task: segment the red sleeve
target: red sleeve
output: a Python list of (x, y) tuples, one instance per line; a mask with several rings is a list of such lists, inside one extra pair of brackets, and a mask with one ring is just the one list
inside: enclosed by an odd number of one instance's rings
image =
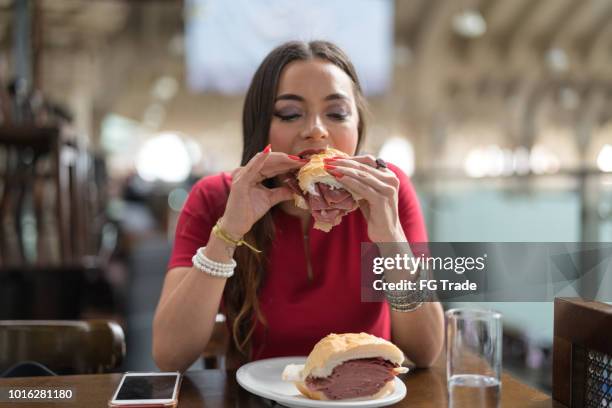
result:
[(228, 173), (222, 173), (203, 178), (194, 185), (181, 211), (177, 224), (172, 252), (168, 266), (168, 270), (177, 267), (192, 266), (192, 258), (197, 249), (207, 244), (213, 226), (222, 215), (226, 204), (230, 181)]
[(410, 179), (402, 170), (388, 162), (388, 168), (394, 172), (400, 181), (400, 186), (398, 196), (398, 210), (400, 221), (407, 239), (411, 243), (424, 243), (428, 242), (427, 232), (418, 197)]

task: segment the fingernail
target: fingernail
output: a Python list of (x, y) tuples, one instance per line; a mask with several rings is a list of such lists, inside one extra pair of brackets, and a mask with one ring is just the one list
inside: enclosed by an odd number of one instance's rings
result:
[(329, 173), (337, 179), (342, 179), (340, 178), (344, 177), (344, 174), (343, 173), (335, 172), (331, 172)]
[(306, 161), (306, 160), (301, 158), (298, 156), (292, 155), (288, 155), (289, 158), (296, 161)]
[(333, 170), (337, 169), (337, 166), (336, 166), (325, 164), (324, 167), (326, 170)]
[(269, 144), (264, 148), (263, 153), (270, 153), (271, 151), (271, 144)]
[(337, 158), (333, 157), (331, 158), (324, 158), (324, 162), (329, 162), (337, 160)]

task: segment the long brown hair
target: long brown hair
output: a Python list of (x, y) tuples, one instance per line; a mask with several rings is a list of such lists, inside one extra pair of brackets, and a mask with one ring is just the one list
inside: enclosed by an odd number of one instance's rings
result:
[[(318, 58), (332, 63), (344, 71), (352, 79), (357, 109), (359, 117), (357, 151), (364, 139), (366, 105), (355, 69), (346, 54), (334, 44), (324, 41), (301, 42), (293, 41), (281, 45), (270, 52), (258, 68), (250, 84), (243, 107), (243, 149), (241, 165), (245, 165), (251, 158), (268, 144), (268, 136), (274, 109), (274, 104), (281, 74), (286, 65), (297, 60), (310, 60)], [(272, 215), (270, 211), (258, 220), (244, 238), (249, 242), (254, 243), (256, 247), (263, 250), (262, 254), (256, 254), (243, 246), (236, 248), (235, 257), (238, 265), (234, 277), (226, 284), (224, 296), (227, 316), (232, 325), (231, 351), (238, 351), (243, 359), (248, 359), (251, 352), (251, 338), (258, 320), (265, 326), (266, 322), (258, 302), (258, 292), (265, 279), (266, 271), (266, 256), (274, 238), (274, 227)], [(268, 187), (273, 187), (273, 179), (263, 183)]]

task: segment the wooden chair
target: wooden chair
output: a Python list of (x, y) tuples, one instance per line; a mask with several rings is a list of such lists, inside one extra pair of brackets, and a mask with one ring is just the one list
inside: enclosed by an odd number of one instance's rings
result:
[[(97, 248), (95, 244), (99, 233), (95, 225), (100, 209), (94, 214), (92, 195), (93, 172), (90, 168), (91, 155), (87, 153), (79, 139), (66, 128), (24, 125), (20, 126), (0, 126), (0, 184), (2, 188), (0, 196), (0, 246), (0, 267), (67, 265), (79, 264), (85, 255), (94, 255)], [(22, 228), (22, 220), (25, 210), (26, 201), (31, 201), (33, 210), (31, 214), (36, 224), (36, 249), (29, 249), (26, 257), (24, 232)]]
[[(5, 154), (5, 163), (2, 175), (2, 195), (0, 199), (0, 221), (2, 221), (3, 235), (0, 239), (0, 263), (2, 267), (27, 264), (25, 255), (23, 233), (21, 226), (21, 219), (24, 211), (25, 197), (31, 194), (35, 213), (37, 229), (37, 262), (47, 265), (51, 263), (68, 263), (72, 261), (69, 245), (71, 241), (69, 233), (70, 219), (70, 209), (67, 201), (69, 186), (67, 166), (62, 165), (62, 155), (63, 147), (61, 130), (55, 127), (39, 128), (32, 126), (21, 126), (17, 127), (0, 127), (0, 144)], [(44, 250), (44, 232), (52, 232), (46, 226), (42, 216), (49, 204), (54, 206), (56, 229), (53, 236), (59, 247), (52, 250)], [(45, 186), (52, 179), (55, 191), (55, 201), (49, 203), (44, 194)], [(39, 171), (40, 163), (50, 159), (50, 167), (45, 171)], [(44, 259), (55, 258), (52, 254), (59, 250), (59, 259)], [(8, 237), (14, 237), (13, 242), (9, 242)]]
[(125, 355), (125, 340), (123, 331), (118, 324), (103, 320), (70, 321), (0, 320), (0, 373), (17, 363), (27, 361), (34, 361), (42, 364), (58, 374), (84, 374), (109, 372), (120, 365)]
[[(117, 229), (106, 219), (104, 187), (106, 179), (102, 160), (93, 158), (77, 135), (67, 126), (40, 127), (30, 123), (8, 126), (0, 125), (0, 319), (79, 319), (83, 316), (91, 316), (91, 309), (103, 309), (102, 313), (114, 313), (120, 302), (112, 296), (114, 288), (106, 273), (118, 236)], [(89, 296), (89, 290), (95, 284), (103, 285), (110, 296)], [(97, 290), (93, 294), (105, 293)]]
[(594, 301), (587, 301), (576, 298), (556, 298), (554, 305), (553, 377), (553, 398), (565, 405), (572, 408), (581, 407), (612, 407), (612, 306), (605, 303)]

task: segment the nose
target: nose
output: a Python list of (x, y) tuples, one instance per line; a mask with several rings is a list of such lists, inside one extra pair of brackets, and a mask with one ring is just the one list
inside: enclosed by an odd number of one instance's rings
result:
[(311, 120), (307, 122), (306, 126), (302, 133), (302, 136), (307, 139), (317, 140), (324, 139), (328, 138), (328, 130), (320, 119), (318, 115), (314, 115), (314, 116)]

